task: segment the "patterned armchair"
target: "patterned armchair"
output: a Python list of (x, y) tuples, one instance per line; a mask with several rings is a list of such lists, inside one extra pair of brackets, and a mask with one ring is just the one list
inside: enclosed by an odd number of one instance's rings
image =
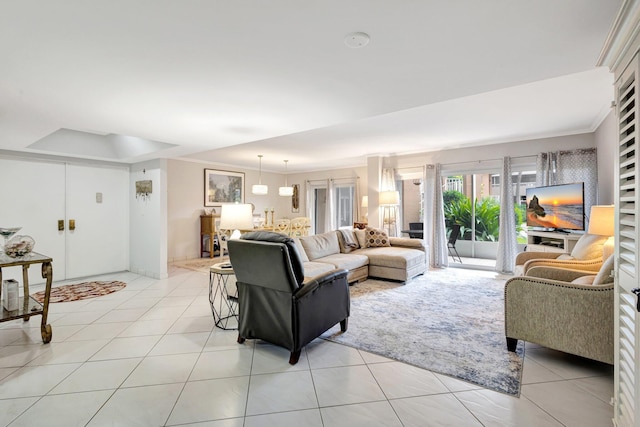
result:
[(505, 283), (505, 332), (508, 350), (515, 351), (518, 339), (528, 341), (561, 351), (603, 362), (613, 365), (614, 355), (614, 288), (612, 274), (614, 266), (614, 256), (609, 256), (598, 272), (547, 267), (536, 267), (528, 270), (527, 276), (512, 278)]

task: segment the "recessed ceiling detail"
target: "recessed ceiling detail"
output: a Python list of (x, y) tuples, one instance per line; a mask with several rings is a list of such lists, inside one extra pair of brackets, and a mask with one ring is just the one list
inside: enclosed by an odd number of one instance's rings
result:
[(123, 135), (112, 134), (104, 135), (62, 128), (28, 146), (27, 148), (45, 152), (51, 152), (76, 157), (85, 157), (110, 160), (122, 160), (158, 152), (177, 146), (172, 144)]

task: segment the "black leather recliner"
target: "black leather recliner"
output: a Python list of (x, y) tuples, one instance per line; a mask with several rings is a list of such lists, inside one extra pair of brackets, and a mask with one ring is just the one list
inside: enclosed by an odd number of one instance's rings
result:
[(243, 343), (247, 339), (260, 339), (284, 347), (291, 352), (289, 364), (297, 364), (302, 348), (339, 322), (343, 333), (347, 330), (350, 307), (350, 299), (346, 270), (336, 270), (313, 278), (303, 284), (304, 278), (303, 265), (293, 239), (279, 233), (269, 232), (251, 232), (243, 235), (241, 239), (228, 241), (228, 248), (230, 259), (237, 281), (239, 311), (238, 330), (238, 343)]

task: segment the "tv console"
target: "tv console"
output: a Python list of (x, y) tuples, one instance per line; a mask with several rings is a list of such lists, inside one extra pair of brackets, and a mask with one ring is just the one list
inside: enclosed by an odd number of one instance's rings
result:
[(570, 233), (550, 231), (540, 231), (531, 230), (527, 231), (528, 239), (526, 251), (531, 252), (545, 252), (566, 253), (570, 253), (581, 236), (581, 234)]

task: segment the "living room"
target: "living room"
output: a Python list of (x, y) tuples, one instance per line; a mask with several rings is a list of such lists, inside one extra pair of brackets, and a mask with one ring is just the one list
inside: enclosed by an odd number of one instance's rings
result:
[[(363, 2), (325, 7), (313, 4), (288, 26), (291, 5), (281, 1), (270, 10), (249, 3), (214, 11), (196, 1), (181, 7), (163, 2), (156, 10), (140, 3), (89, 6), (73, 2), (55, 6), (27, 0), (0, 17), (8, 35), (0, 45), (9, 65), (0, 72), (3, 116), (0, 132), (0, 188), (5, 199), (1, 225), (23, 225), (22, 233), (36, 237), (35, 251), (52, 255), (55, 285), (87, 280), (122, 280), (128, 287), (103, 298), (51, 305), (50, 320), (55, 331), (50, 345), (42, 345), (37, 315), (29, 324), (15, 321), (0, 325), (0, 425), (28, 425), (101, 425), (137, 422), (143, 425), (289, 425), (338, 426), (365, 422), (369, 425), (601, 425), (612, 418), (613, 369), (534, 346), (528, 348), (522, 396), (514, 398), (347, 346), (325, 341), (309, 344), (298, 367), (287, 366), (283, 350), (260, 342), (237, 348), (235, 333), (214, 328), (207, 298), (208, 274), (174, 268), (172, 262), (201, 257), (200, 217), (206, 207), (203, 178), (206, 168), (244, 175), (244, 202), (254, 204), (256, 215), (272, 209), (277, 217), (305, 216), (309, 208), (305, 182), (347, 178), (356, 181), (359, 195), (369, 197), (368, 218), (370, 225), (382, 226), (376, 203), (382, 169), (421, 169), (431, 164), (467, 166), (479, 162), (496, 163), (506, 156), (533, 164), (539, 152), (597, 148), (598, 204), (614, 203), (617, 133), (612, 74), (595, 64), (619, 6), (631, 8), (626, 1), (584, 5), (493, 5), (485, 9), (469, 1), (462, 10), (443, 2), (388, 6)], [(343, 35), (364, 29), (371, 32), (370, 40), (356, 33), (351, 39), (393, 55), (371, 62), (369, 50), (344, 46)], [(285, 182), (301, 186), (298, 208), (276, 192)], [(308, 54), (332, 36), (342, 50), (335, 56)], [(591, 88), (599, 106), (575, 122), (569, 113), (593, 104)], [(269, 185), (268, 196), (252, 195), (250, 187), (260, 182)], [(43, 276), (32, 267), (28, 279), (37, 287)], [(468, 109), (449, 108), (463, 100), (476, 107)], [(238, 45), (197, 42), (238, 39)], [(211, 90), (209, 77), (229, 84)], [(222, 99), (223, 107), (207, 108), (209, 99)], [(23, 276), (3, 268), (3, 279)], [(442, 40), (442, 50), (435, 54), (434, 40)], [(584, 39), (584, 50), (568, 41)], [(85, 200), (76, 205), (75, 190)], [(186, 75), (177, 69), (191, 63)]]

